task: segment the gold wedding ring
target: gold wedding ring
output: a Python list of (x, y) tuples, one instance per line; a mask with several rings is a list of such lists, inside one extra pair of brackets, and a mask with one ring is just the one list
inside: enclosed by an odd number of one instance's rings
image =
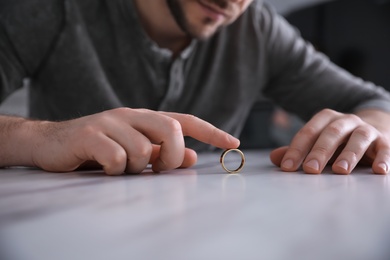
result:
[[(226, 149), (222, 154), (220, 158), (220, 162), (222, 166), (222, 167), (226, 172), (231, 173), (238, 173), (243, 167), (245, 163), (245, 157), (242, 151), (238, 149)], [(233, 169), (228, 169), (225, 165), (225, 156), (232, 151), (239, 153), (241, 157), (241, 162), (240, 166), (236, 169), (232, 170)]]

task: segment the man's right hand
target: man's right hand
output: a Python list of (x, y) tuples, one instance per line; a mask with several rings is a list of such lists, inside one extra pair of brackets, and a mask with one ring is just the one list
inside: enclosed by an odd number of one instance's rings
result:
[[(143, 109), (119, 108), (63, 122), (27, 121), (19, 125), (26, 128), (20, 131), (16, 129), (15, 133), (19, 133), (19, 137), (10, 133), (3, 137), (8, 138), (6, 148), (10, 148), (10, 153), (4, 150), (0, 154), (0, 166), (12, 166), (17, 165), (36, 166), (48, 171), (58, 171), (62, 172), (73, 171), (88, 162), (95, 162), (102, 166), (105, 172), (110, 175), (116, 175), (124, 173), (140, 173), (151, 162), (153, 171), (157, 172), (174, 169), (180, 167), (188, 167), (194, 164), (197, 158), (196, 152), (185, 147), (184, 136), (190, 136), (200, 141), (223, 149), (239, 147), (239, 140), (208, 123), (192, 115), (166, 112), (159, 112)], [(18, 158), (18, 156), (25, 157), (30, 158)]]

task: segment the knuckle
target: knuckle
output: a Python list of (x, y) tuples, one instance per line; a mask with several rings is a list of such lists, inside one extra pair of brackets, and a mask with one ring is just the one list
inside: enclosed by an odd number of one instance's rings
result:
[(76, 130), (77, 133), (72, 135), (72, 140), (76, 141), (77, 142), (82, 141), (82, 143), (88, 143), (91, 145), (100, 141), (101, 139), (101, 135), (102, 131), (101, 130), (98, 126), (91, 124), (87, 124)]
[(320, 155), (328, 155), (329, 153), (329, 149), (327, 147), (316, 145), (318, 146), (315, 146), (312, 148), (312, 152)]
[(172, 118), (167, 118), (167, 120), (166, 125), (170, 132), (174, 133), (175, 134), (182, 134), (182, 128), (180, 122)]
[(111, 165), (121, 165), (126, 163), (127, 159), (127, 154), (124, 150), (120, 149), (117, 149), (111, 153), (111, 155), (108, 159), (108, 164)]
[(145, 158), (149, 159), (152, 153), (152, 145), (147, 145), (141, 144), (143, 145), (139, 145), (135, 148), (137, 149), (137, 154), (134, 155), (135, 157), (140, 158)]
[[(102, 126), (109, 125), (114, 119), (113, 120), (113, 116), (110, 112), (109, 114), (109, 111), (104, 111), (106, 112), (103, 112), (99, 115), (98, 120), (97, 122), (96, 120), (96, 124), (100, 124)], [(117, 113), (116, 111), (115, 113)]]
[(343, 157), (348, 158), (350, 158), (352, 162), (353, 160), (354, 162), (358, 160), (362, 156), (361, 154), (363, 150), (363, 148), (361, 147), (359, 147), (354, 150), (343, 150)]
[(339, 137), (343, 135), (344, 130), (344, 126), (339, 122), (335, 122), (333, 123), (332, 123), (327, 127), (324, 129), (324, 133), (328, 134), (332, 136), (336, 136)]
[(371, 127), (363, 126), (356, 128), (354, 132), (357, 135), (362, 139), (366, 141), (372, 140), (373, 138), (374, 132), (372, 128)]
[(358, 116), (354, 114), (348, 114), (346, 115), (345, 116), (345, 117), (353, 121), (360, 122), (363, 120)]
[(338, 115), (338, 112), (335, 111), (331, 109), (327, 108), (323, 109), (319, 112), (319, 114), (327, 116), (334, 116)]
[(129, 112), (133, 110), (127, 107), (119, 107), (121, 108), (117, 108), (110, 110), (104, 112), (108, 112), (106, 113), (103, 112), (104, 115), (110, 116), (111, 112), (115, 114), (124, 114)]
[(295, 158), (301, 158), (306, 156), (306, 155), (303, 150), (297, 147), (290, 147), (288, 151), (290, 157), (291, 156)]
[(127, 112), (133, 110), (127, 107), (119, 107), (121, 108), (117, 108), (114, 110), (121, 112)]
[(93, 126), (89, 124), (84, 126), (83, 126), (80, 131), (80, 134), (83, 136), (90, 136), (96, 133), (97, 131), (97, 129)]
[[(137, 109), (126, 107), (121, 107), (112, 110), (115, 115), (120, 116), (124, 116), (129, 115), (134, 116), (141, 115), (145, 114), (150, 113), (153, 111), (148, 109), (142, 108), (137, 108)], [(111, 117), (112, 115), (110, 114), (107, 116)]]
[(317, 129), (311, 126), (304, 126), (304, 127), (300, 129), (297, 133), (297, 136), (308, 137), (313, 137), (318, 135), (318, 133)]
[(362, 144), (367, 144), (372, 142), (376, 139), (377, 139), (379, 135), (378, 135), (376, 130), (375, 128), (368, 125), (364, 125), (366, 126), (361, 126), (355, 129), (353, 133), (353, 135), (355, 135), (360, 141), (358, 142)]
[(127, 108), (133, 111), (136, 111), (140, 113), (150, 113), (155, 111), (149, 110), (151, 109), (141, 108), (137, 109), (133, 109)]
[(186, 122), (187, 121), (196, 121), (200, 120), (199, 118), (194, 115), (190, 114), (184, 114), (183, 116)]

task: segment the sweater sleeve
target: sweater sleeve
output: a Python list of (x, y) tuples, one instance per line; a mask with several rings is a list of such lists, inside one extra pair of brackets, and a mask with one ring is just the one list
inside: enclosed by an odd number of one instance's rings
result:
[(34, 0), (5, 0), (0, 2), (0, 102), (17, 89), (22, 87), (23, 78), (33, 78), (49, 56), (54, 47), (62, 26), (64, 14), (63, 13), (64, 0), (46, 0), (42, 1)]
[(296, 114), (305, 120), (309, 119), (316, 113), (324, 108), (328, 108), (345, 113), (351, 113), (363, 108), (375, 108), (390, 112), (390, 95), (384, 88), (380, 87), (356, 77), (334, 64), (324, 55), (316, 51), (311, 44), (304, 41), (296, 30), (270, 8), (265, 6), (262, 11), (263, 12), (262, 19), (263, 37), (266, 42), (267, 60), (269, 75), (268, 83), (264, 90), (265, 95), (272, 99), (279, 105), (288, 111)]

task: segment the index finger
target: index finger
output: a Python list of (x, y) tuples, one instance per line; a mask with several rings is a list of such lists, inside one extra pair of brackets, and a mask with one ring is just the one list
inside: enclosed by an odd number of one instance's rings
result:
[(189, 136), (198, 140), (204, 143), (212, 145), (219, 148), (224, 149), (236, 148), (240, 145), (240, 141), (236, 138), (226, 132), (203, 120), (193, 115), (188, 114), (184, 114), (169, 112), (159, 112), (165, 115), (173, 118), (177, 120), (181, 124), (182, 130), (184, 136)]

